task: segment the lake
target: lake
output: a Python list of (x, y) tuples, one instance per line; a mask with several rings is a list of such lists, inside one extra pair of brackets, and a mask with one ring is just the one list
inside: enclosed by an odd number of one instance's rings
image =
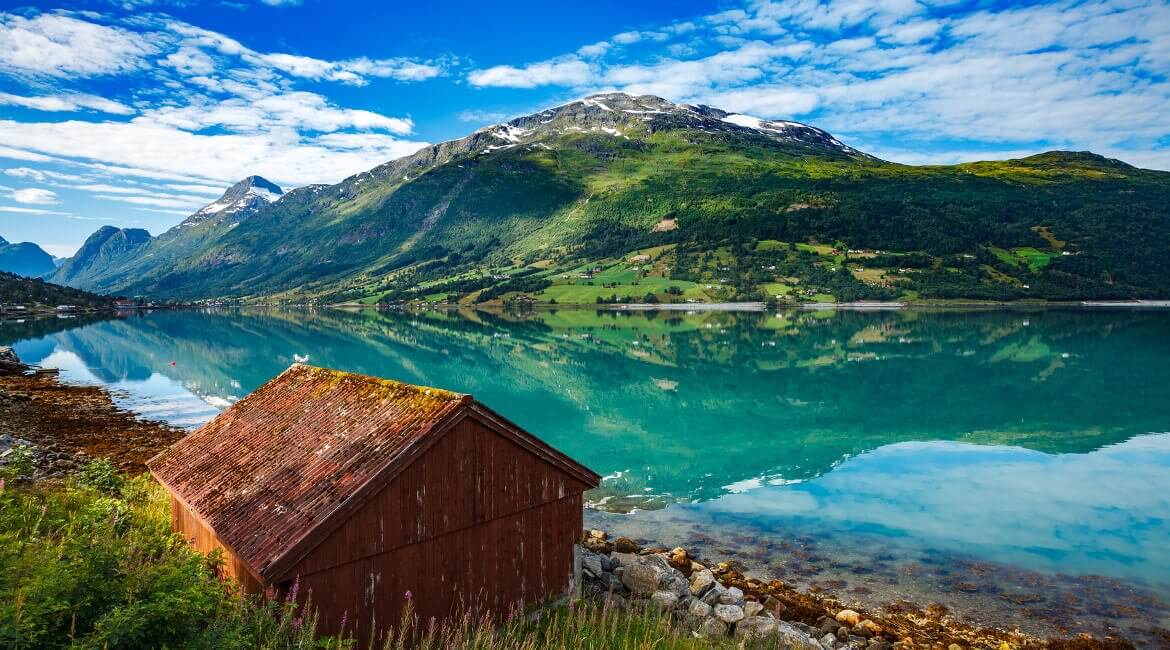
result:
[(13, 344), (23, 360), (60, 368), (66, 381), (105, 384), (128, 409), (185, 427), (196, 427), (305, 355), (314, 364), (467, 392), (605, 476), (601, 487), (588, 495), (587, 525), (667, 546), (683, 545), (709, 558), (738, 560), (759, 574), (864, 603), (940, 603), (968, 621), (1014, 625), (1039, 634), (1116, 631), (1154, 644), (1170, 621), (1170, 311), (1054, 310), (727, 313), (557, 311), (524, 316), (476, 313), (226, 309), (139, 314), (113, 319), (53, 319), (0, 324), (0, 344)]

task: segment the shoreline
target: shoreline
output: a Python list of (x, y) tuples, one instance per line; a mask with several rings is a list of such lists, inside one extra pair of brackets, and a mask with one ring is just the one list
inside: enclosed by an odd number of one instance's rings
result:
[[(186, 432), (141, 418), (116, 406), (105, 387), (65, 384), (50, 370), (31, 374), (27, 366), (24, 372), (0, 375), (0, 433), (32, 443), (38, 466), (37, 479), (58, 478), (78, 469), (92, 458), (110, 458), (121, 471), (141, 473), (147, 459), (183, 436)], [(1133, 647), (1116, 640), (1106, 641), (1083, 639), (1048, 642), (1017, 630), (971, 625), (956, 619), (938, 606), (912, 608), (900, 603), (891, 603), (884, 609), (866, 608), (846, 600), (844, 594), (803, 590), (778, 580), (763, 581), (748, 575), (745, 567), (734, 560), (695, 558), (684, 552), (688, 559), (703, 563), (727, 589), (734, 587), (756, 603), (780, 602), (787, 612), (779, 620), (788, 621), (817, 640), (844, 608), (857, 612), (889, 633), (882, 635), (890, 648), (928, 647), (958, 643), (964, 648), (1002, 649), (1005, 642), (1009, 647), (1114, 648)], [(592, 548), (588, 531), (582, 538), (589, 551), (610, 554), (634, 549), (634, 555), (670, 554), (663, 548), (646, 549), (622, 537), (612, 542), (595, 536)], [(844, 642), (838, 648), (850, 647)]]
[[(395, 305), (375, 305), (356, 303), (335, 303), (323, 306), (339, 310), (448, 311), (547, 311), (572, 310), (644, 312), (662, 311), (683, 312), (730, 312), (751, 313), (797, 311), (928, 311), (1010, 311), (1051, 309), (1098, 310), (1106, 309), (1143, 310), (1170, 310), (1170, 300), (1096, 301), (1083, 300), (1065, 301), (993, 301), (957, 300), (944, 302), (922, 301), (861, 301), (842, 303), (781, 303), (770, 309), (762, 302), (698, 303), (632, 303), (610, 304), (574, 303), (532, 303), (527, 310), (510, 310), (498, 303), (486, 303), (471, 305), (444, 303), (426, 303)], [(311, 307), (306, 305), (255, 304), (240, 307)]]

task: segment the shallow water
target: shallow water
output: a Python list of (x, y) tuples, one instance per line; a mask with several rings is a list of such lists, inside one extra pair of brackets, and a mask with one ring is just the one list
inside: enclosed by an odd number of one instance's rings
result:
[(187, 427), (197, 426), (304, 355), (317, 364), (468, 392), (607, 477), (591, 495), (587, 523), (670, 546), (683, 543), (713, 558), (735, 557), (761, 573), (870, 604), (907, 598), (921, 605), (940, 601), (965, 619), (1014, 624), (1042, 634), (1068, 630), (1108, 631), (1111, 624), (1137, 640), (1154, 641), (1153, 626), (1170, 627), (1165, 602), (1170, 601), (1170, 345), (1170, 311), (807, 312), (778, 314), (560, 312), (523, 318), (478, 314), (228, 310), (212, 312), (162, 312), (105, 321), (55, 320), (0, 324), (0, 344), (13, 343), (23, 359), (62, 368), (66, 380), (110, 385), (126, 407)]

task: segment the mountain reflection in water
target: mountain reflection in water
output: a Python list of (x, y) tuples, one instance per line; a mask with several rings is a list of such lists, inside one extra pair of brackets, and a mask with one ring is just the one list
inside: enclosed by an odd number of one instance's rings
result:
[(626, 313), (567, 310), (523, 317), (481, 313), (389, 313), (375, 311), (225, 310), (208, 312), (161, 312), (112, 320), (0, 324), (0, 344), (12, 343), (30, 363), (68, 360), (66, 377), (106, 383), (125, 391), (128, 406), (193, 427), (307, 354), (310, 363), (470, 393), (606, 477), (592, 495), (589, 522), (668, 543), (692, 540), (716, 552), (750, 548), (759, 567), (785, 569), (744, 539), (798, 537), (803, 531), (842, 541), (836, 553), (863, 540), (910, 558), (933, 549), (1040, 571), (1142, 580), (1163, 595), (1170, 591), (1170, 473), (1170, 344), (1170, 313), (1069, 310), (953, 312)]

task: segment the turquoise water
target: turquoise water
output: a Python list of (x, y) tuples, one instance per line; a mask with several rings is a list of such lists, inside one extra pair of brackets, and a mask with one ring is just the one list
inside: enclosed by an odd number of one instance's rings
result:
[(0, 345), (13, 343), (23, 359), (62, 368), (66, 380), (110, 385), (126, 407), (188, 427), (196, 426), (303, 356), (317, 364), (473, 393), (479, 399), (607, 477), (589, 499), (586, 523), (669, 546), (685, 544), (711, 557), (738, 559), (760, 573), (869, 604), (907, 599), (921, 605), (939, 601), (966, 619), (1013, 624), (1041, 633), (1118, 630), (1139, 640), (1156, 638), (1154, 627), (1170, 625), (1170, 311), (792, 312), (782, 314), (557, 312), (524, 318), (485, 314), (225, 310), (213, 312), (167, 312), (90, 322), (80, 319), (0, 324)]

